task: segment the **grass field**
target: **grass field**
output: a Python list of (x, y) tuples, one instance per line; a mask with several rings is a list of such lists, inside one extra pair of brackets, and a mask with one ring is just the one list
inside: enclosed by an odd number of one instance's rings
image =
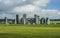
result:
[(56, 25), (50, 24), (52, 25), (21, 25), (23, 24), (19, 25), (13, 25), (15, 24), (10, 25), (0, 24), (0, 38), (60, 38), (60, 24)]

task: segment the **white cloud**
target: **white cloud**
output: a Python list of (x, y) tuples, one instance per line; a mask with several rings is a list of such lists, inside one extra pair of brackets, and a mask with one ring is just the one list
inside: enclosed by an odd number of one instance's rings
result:
[(59, 10), (58, 15), (60, 15), (60, 11)]
[[(15, 7), (13, 10), (14, 12), (19, 13), (23, 13), (32, 14), (30, 13), (35, 14), (39, 14), (41, 12), (39, 12), (41, 9), (40, 10), (41, 6), (45, 6), (51, 1), (49, 0), (33, 0), (33, 2), (31, 4), (27, 4), (22, 6)], [(23, 0), (26, 1), (28, 0)], [(32, 1), (32, 0), (31, 0), (31, 1)]]
[(14, 19), (15, 17), (14, 16), (10, 14), (2, 13), (1, 15), (0, 13), (0, 18), (8, 17), (7, 18), (9, 19), (10, 18)]
[(21, 0), (25, 2), (27, 0)]
[(0, 0), (0, 10), (12, 10), (12, 8), (23, 5), (25, 4), (24, 1), (25, 0)]
[(42, 9), (42, 13), (45, 14), (56, 14), (60, 11), (56, 10), (48, 10)]
[[(2, 17), (6, 16), (11, 17), (12, 17), (14, 16), (9, 13), (20, 14), (26, 13), (26, 14), (31, 17), (35, 14), (39, 14), (39, 15), (43, 16), (47, 14), (48, 14), (52, 16), (53, 15), (54, 16), (58, 14), (60, 14), (60, 12), (57, 10), (47, 10), (40, 8), (43, 7), (47, 6), (47, 4), (51, 1), (49, 0), (0, 0), (0, 11), (1, 9), (4, 13), (0, 15), (0, 16), (3, 15)], [(6, 12), (7, 10), (9, 14), (6, 14)], [(47, 15), (47, 16), (48, 16), (49, 15)]]
[(47, 4), (51, 1), (49, 0), (35, 0), (33, 3), (34, 5), (39, 6), (47, 6)]
[[(48, 0), (0, 0), (1, 1), (0, 4), (0, 9), (5, 10), (10, 10), (8, 9), (12, 10), (12, 8), (17, 8), (15, 7), (22, 6), (23, 7), (28, 4), (29, 6), (30, 4), (36, 6), (34, 7), (38, 6), (36, 7), (40, 6), (44, 6), (49, 2), (47, 1), (51, 2)], [(26, 3), (26, 1), (27, 1), (27, 2)], [(33, 2), (32, 3), (32, 1), (33, 1)], [(29, 2), (30, 2), (30, 3), (29, 4)]]
[(19, 12), (30, 12), (35, 10), (37, 8), (35, 6), (31, 5), (24, 5), (26, 6), (18, 7), (14, 8), (14, 11)]
[(24, 5), (26, 6), (18, 7), (14, 8), (13, 11), (19, 13), (25, 13), (29, 14), (30, 13), (31, 15), (31, 13), (34, 14), (32, 13), (36, 13), (37, 10), (38, 12), (39, 8), (33, 5)]
[(42, 9), (40, 15), (41, 13), (40, 17), (48, 17), (52, 19), (54, 19), (55, 17), (55, 19), (59, 18), (59, 10), (50, 10)]

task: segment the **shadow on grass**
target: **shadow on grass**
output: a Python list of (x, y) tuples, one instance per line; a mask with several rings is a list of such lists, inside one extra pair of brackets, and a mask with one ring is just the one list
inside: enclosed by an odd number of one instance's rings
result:
[(22, 35), (11, 33), (0, 33), (0, 38), (24, 38)]
[(8, 33), (0, 33), (0, 38), (60, 38), (60, 36), (54, 36), (42, 35), (28, 35), (20, 34)]

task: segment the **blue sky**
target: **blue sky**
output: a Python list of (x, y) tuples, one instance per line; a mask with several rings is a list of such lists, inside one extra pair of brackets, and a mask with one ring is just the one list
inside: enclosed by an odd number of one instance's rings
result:
[(55, 9), (60, 10), (60, 0), (51, 0), (51, 2), (47, 5), (45, 9)]
[(19, 16), (22, 17), (22, 15), (26, 13), (27, 15), (27, 17), (34, 17), (34, 14), (36, 14), (40, 16), (41, 18), (44, 17), (46, 18), (47, 17), (55, 19), (60, 19), (60, 0), (0, 0), (0, 18), (8, 17), (9, 18), (15, 18), (16, 13), (17, 14), (21, 15)]

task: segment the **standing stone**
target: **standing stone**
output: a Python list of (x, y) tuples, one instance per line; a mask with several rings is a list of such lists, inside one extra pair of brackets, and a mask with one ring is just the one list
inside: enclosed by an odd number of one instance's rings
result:
[(45, 24), (45, 18), (43, 18), (43, 24)]
[(5, 18), (4, 21), (5, 19), (5, 24), (8, 24), (8, 21), (6, 20), (8, 20), (6, 16)]
[(16, 15), (15, 24), (19, 24), (19, 15)]
[(40, 19), (38, 15), (38, 24), (40, 24)]
[(48, 18), (46, 18), (46, 24), (50, 24), (50, 19)]
[(26, 24), (26, 14), (23, 14), (23, 24)]
[(41, 24), (45, 24), (45, 18), (41, 18)]
[(13, 23), (17, 24), (16, 19), (14, 19), (15, 22)]
[(42, 24), (42, 19), (40, 19), (40, 24)]
[(45, 23), (43, 22), (43, 18), (41, 18), (41, 24)]
[(39, 24), (39, 16), (35, 15), (34, 16), (35, 20), (35, 24)]

